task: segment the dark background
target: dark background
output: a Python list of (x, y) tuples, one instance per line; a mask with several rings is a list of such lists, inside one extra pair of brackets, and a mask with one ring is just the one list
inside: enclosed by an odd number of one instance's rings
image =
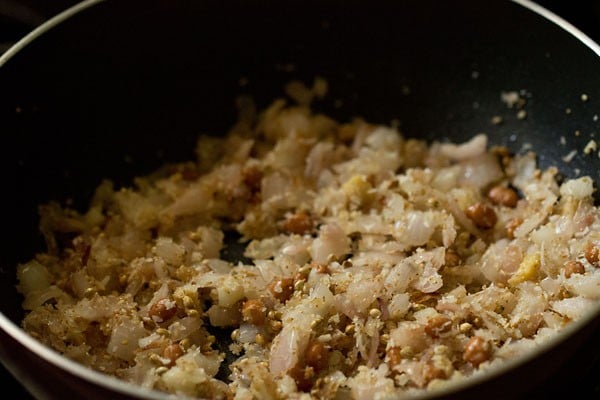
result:
[[(71, 0), (0, 0), (0, 53), (2, 53), (18, 40), (46, 20), (79, 1)], [(547, 8), (560, 16), (578, 28), (598, 43), (600, 43), (600, 0), (538, 0), (537, 3)], [(600, 367), (598, 360), (594, 365), (590, 367), (589, 372), (573, 382), (568, 382), (563, 389), (553, 390), (551, 394), (546, 390), (540, 388), (526, 398), (530, 400), (556, 398), (599, 399), (600, 397)], [(32, 398), (28, 393), (0, 364), (0, 383), (5, 393), (11, 393), (12, 398), (27, 400)], [(558, 381), (562, 377), (557, 377)]]

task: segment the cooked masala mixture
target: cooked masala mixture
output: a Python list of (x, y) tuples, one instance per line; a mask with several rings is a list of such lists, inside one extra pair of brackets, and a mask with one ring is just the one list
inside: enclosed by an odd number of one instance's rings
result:
[[(167, 165), (118, 189), (109, 179), (100, 183), (85, 213), (53, 202), (40, 206), (40, 226), (48, 249), (18, 267), (17, 272), (26, 315), (21, 327), (35, 338), (78, 363), (142, 387), (194, 398), (253, 399), (375, 399), (434, 390), (488, 371), (532, 351), (581, 316), (600, 299), (600, 213), (593, 203), (594, 182), (588, 176), (559, 182), (557, 168), (538, 169), (535, 153), (511, 154), (506, 148), (490, 146), (484, 133), (464, 143), (429, 142), (405, 137), (396, 127), (374, 124), (359, 118), (345, 123), (312, 111), (306, 101), (291, 105), (280, 99), (259, 112), (245, 100), (237, 123), (223, 136), (199, 136), (195, 160)], [(232, 260), (232, 248), (237, 248), (240, 256)]]

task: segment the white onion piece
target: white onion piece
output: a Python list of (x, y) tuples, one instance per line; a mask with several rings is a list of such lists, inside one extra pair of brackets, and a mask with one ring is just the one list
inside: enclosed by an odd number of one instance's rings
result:
[(269, 363), (271, 372), (275, 375), (279, 375), (288, 371), (298, 362), (300, 355), (306, 347), (308, 343), (310, 332), (304, 328), (293, 325), (285, 325), (280, 333), (274, 339), (271, 348)]
[(305, 176), (309, 178), (316, 179), (320, 176), (321, 172), (330, 165), (334, 155), (333, 152), (334, 148), (333, 143), (329, 142), (319, 141), (310, 151), (306, 158), (306, 163), (304, 173)]
[(365, 312), (371, 303), (375, 301), (380, 294), (383, 284), (382, 279), (369, 274), (359, 274), (354, 275), (354, 279), (347, 289), (347, 293), (346, 293), (352, 304), (356, 313), (360, 314)]
[(571, 196), (577, 199), (582, 199), (591, 196), (594, 191), (593, 183), (592, 179), (588, 176), (584, 176), (577, 179), (573, 179), (565, 181), (560, 187), (560, 194), (563, 196)]
[(169, 331), (171, 340), (178, 341), (183, 339), (198, 331), (202, 325), (201, 319), (197, 317), (185, 317), (171, 324), (168, 329)]
[(27, 263), (17, 266), (17, 277), (19, 281), (19, 285), (18, 287), (21, 292), (26, 295), (32, 291), (38, 291), (46, 289), (51, 285), (51, 276), (45, 266), (35, 260), (33, 260)]
[(114, 356), (127, 361), (131, 361), (134, 359), (137, 349), (139, 340), (148, 334), (141, 321), (122, 318), (120, 322), (114, 327), (111, 333), (109, 342), (107, 346), (107, 352)]
[(358, 367), (359, 371), (357, 375), (347, 380), (347, 385), (351, 388), (352, 398), (356, 399), (367, 400), (383, 399), (392, 394), (394, 390), (394, 381), (386, 376), (388, 373), (388, 368), (387, 364), (383, 363), (376, 369), (364, 367)]
[(390, 333), (390, 338), (393, 342), (393, 346), (406, 347), (410, 347), (417, 352), (424, 350), (428, 345), (428, 337), (425, 333), (423, 324), (411, 321), (403, 321), (399, 323), (397, 328), (393, 329)]
[(445, 143), (440, 145), (440, 152), (451, 160), (458, 161), (464, 160), (475, 157), (484, 153), (487, 147), (487, 135), (483, 134), (478, 134), (468, 141), (461, 144)]
[(596, 300), (600, 299), (600, 269), (594, 269), (593, 271), (585, 274), (574, 274), (569, 278), (564, 280), (565, 287), (573, 294), (584, 297), (588, 299)]
[(206, 265), (213, 271), (218, 274), (222, 274), (224, 275), (230, 273), (232, 269), (232, 264), (224, 260), (218, 259), (207, 259), (206, 261)]
[(551, 304), (551, 308), (558, 313), (571, 319), (572, 320), (576, 320), (583, 316), (590, 308), (594, 306), (595, 302), (592, 300), (581, 297), (574, 297), (572, 298), (568, 298), (556, 301)]
[(313, 260), (318, 263), (327, 263), (330, 256), (339, 257), (349, 252), (350, 250), (350, 241), (349, 239), (341, 228), (337, 223), (331, 223), (323, 225), (320, 229), (319, 237), (313, 241), (310, 251)]
[(169, 265), (179, 266), (183, 261), (185, 254), (185, 248), (181, 245), (174, 242), (172, 238), (161, 237), (157, 239), (154, 249), (155, 254), (159, 257), (166, 261)]
[(419, 270), (418, 277), (416, 281), (411, 285), (416, 289), (424, 293), (432, 293), (439, 289), (443, 286), (443, 280), (441, 276), (438, 272), (439, 268), (444, 264), (445, 258), (445, 250), (443, 247), (439, 247), (430, 251), (418, 252), (412, 257), (416, 263)]
[(389, 314), (390, 318), (395, 319), (399, 319), (405, 315), (408, 311), (410, 307), (410, 302), (408, 293), (398, 293), (393, 296), (387, 307)]
[(207, 312), (211, 325), (218, 327), (223, 327), (232, 326), (239, 322), (239, 311), (234, 308), (227, 308), (216, 305), (212, 305)]
[(286, 311), (282, 318), (283, 327), (281, 332), (272, 341), (269, 363), (271, 371), (275, 376), (289, 371), (298, 361), (300, 356), (307, 347), (311, 332), (307, 327), (310, 327), (311, 323), (324, 317), (334, 305), (334, 299), (333, 294), (329, 291), (327, 282), (319, 282), (310, 293), (309, 297), (304, 299), (296, 306)]
[(40, 306), (48, 301), (52, 299), (67, 299), (67, 294), (55, 285), (53, 285), (44, 290), (37, 290), (29, 292), (26, 296), (22, 304), (23, 309), (28, 310), (32, 310)]
[(270, 282), (277, 277), (283, 275), (283, 272), (280, 266), (272, 260), (254, 260), (254, 263), (259, 271), (262, 277), (265, 282)]
[(259, 332), (259, 328), (252, 324), (241, 324), (238, 329), (239, 333), (237, 340), (241, 343), (254, 343), (256, 336)]
[(459, 182), (461, 185), (472, 186), (478, 189), (482, 189), (494, 182), (502, 178), (504, 174), (499, 164), (496, 156), (486, 152), (480, 155), (462, 162), (461, 163), (461, 173), (459, 177)]

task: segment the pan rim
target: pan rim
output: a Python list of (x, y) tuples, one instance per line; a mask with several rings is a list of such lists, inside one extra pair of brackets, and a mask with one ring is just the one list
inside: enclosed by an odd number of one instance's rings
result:
[(52, 17), (31, 31), (15, 43), (0, 56), (0, 68), (9, 60), (34, 40), (61, 23), (82, 11), (92, 6), (105, 1), (106, 0), (83, 0)]
[(560, 27), (579, 40), (600, 57), (600, 45), (597, 43), (590, 37), (571, 23), (555, 13), (535, 2), (531, 0), (510, 0), (530, 10), (546, 19)]
[[(54, 27), (78, 13), (92, 6), (105, 1), (106, 0), (83, 0), (46, 21), (19, 40), (0, 56), (0, 68), (16, 54), (35, 39)], [(582, 31), (566, 20), (548, 9), (531, 0), (510, 0), (535, 13), (555, 24), (579, 40), (600, 57), (600, 45)]]

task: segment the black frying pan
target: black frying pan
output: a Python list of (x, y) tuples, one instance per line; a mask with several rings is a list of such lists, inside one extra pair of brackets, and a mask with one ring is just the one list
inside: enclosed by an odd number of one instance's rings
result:
[[(592, 137), (600, 138), (600, 49), (531, 10), (536, 6), (508, 1), (433, 0), (339, 1), (92, 0), (80, 4), (43, 27), (0, 58), (0, 117), (4, 147), (0, 168), (8, 182), (0, 199), (4, 211), (0, 260), (0, 330), (2, 362), (39, 398), (160, 398), (157, 393), (146, 394), (132, 387), (82, 370), (38, 345), (15, 326), (22, 316), (13, 267), (43, 248), (37, 229), (37, 204), (51, 200), (72, 201), (76, 208), (85, 209), (91, 192), (105, 176), (122, 185), (168, 161), (190, 159), (198, 133), (223, 133), (235, 122), (234, 98), (240, 94), (252, 94), (261, 108), (283, 94), (283, 85), (293, 78), (311, 82), (316, 75), (327, 79), (331, 92), (314, 107), (343, 121), (358, 116), (385, 124), (397, 119), (405, 135), (430, 139), (462, 141), (482, 131), (494, 142), (519, 153), (530, 146), (538, 152), (541, 168), (556, 164), (565, 176), (590, 175), (598, 181), (600, 162), (597, 152), (585, 155), (582, 150)], [(580, 344), (597, 332), (598, 319), (592, 316), (561, 337), (552, 351), (541, 352), (523, 365), (515, 364), (504, 374), (461, 387), (460, 398), (503, 398), (524, 394), (556, 374), (573, 378), (599, 357), (598, 344), (581, 351)], [(503, 91), (518, 91), (527, 99), (525, 120), (500, 100)], [(578, 153), (567, 163), (562, 159), (574, 149)], [(501, 116), (502, 124), (490, 123), (493, 116)]]

